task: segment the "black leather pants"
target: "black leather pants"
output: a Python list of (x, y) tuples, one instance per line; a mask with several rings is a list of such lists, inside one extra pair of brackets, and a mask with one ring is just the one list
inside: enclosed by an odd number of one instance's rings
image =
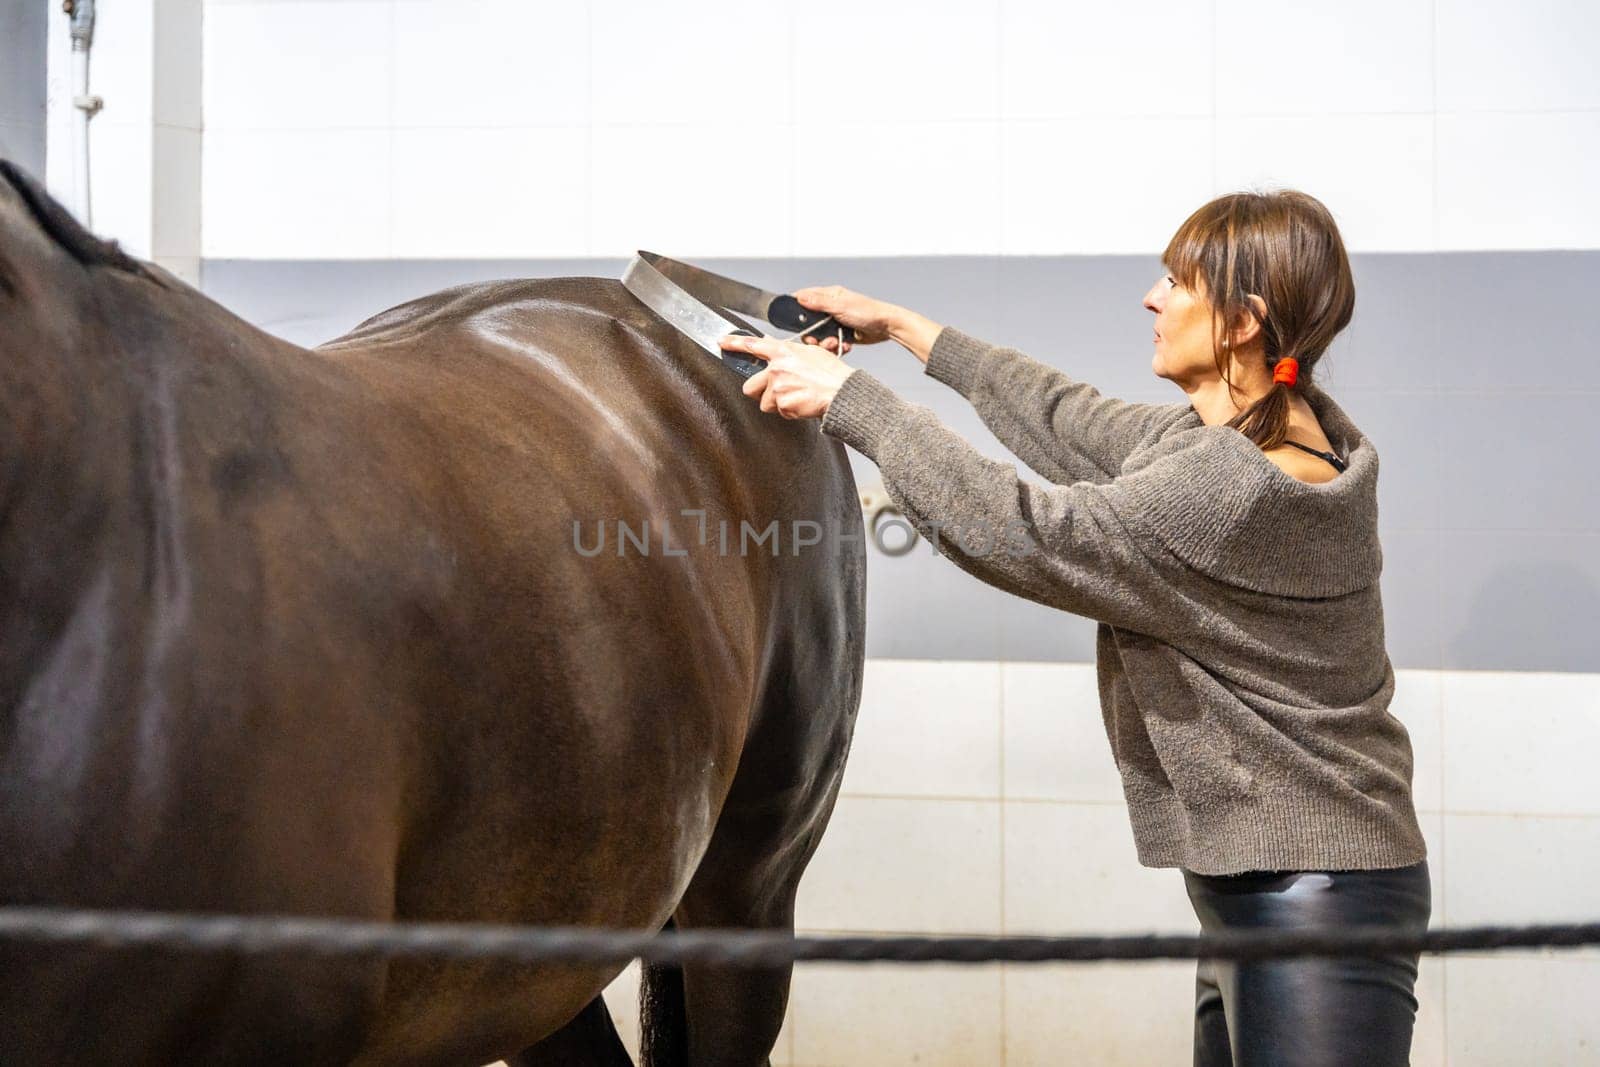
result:
[[(1197, 969), (1194, 1066), (1199, 1067), (1397, 1067), (1408, 1064), (1417, 1002), (1414, 995), (1418, 955), (1399, 955), (1374, 959), (1291, 958), (1237, 963), (1201, 960)], [(1398, 924), (1426, 928), (1431, 912), (1430, 878), (1425, 860), (1409, 867), (1360, 871), (1258, 872), (1207, 877), (1183, 870), (1189, 896), (1205, 933), (1242, 928)]]

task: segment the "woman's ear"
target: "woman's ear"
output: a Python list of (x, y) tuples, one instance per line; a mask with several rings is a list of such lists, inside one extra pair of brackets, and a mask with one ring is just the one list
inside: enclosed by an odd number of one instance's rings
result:
[(1236, 349), (1245, 347), (1258, 337), (1267, 314), (1267, 306), (1263, 298), (1254, 293), (1245, 295), (1254, 310), (1255, 314), (1240, 314), (1237, 325), (1233, 326), (1232, 337), (1233, 345)]

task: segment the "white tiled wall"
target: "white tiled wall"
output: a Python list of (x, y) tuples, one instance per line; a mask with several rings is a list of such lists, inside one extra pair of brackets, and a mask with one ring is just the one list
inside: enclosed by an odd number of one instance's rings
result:
[[(1139, 866), (1098, 709), (1093, 665), (871, 660), (843, 796), (800, 891), (798, 925), (809, 933), (1191, 933), (1199, 930), (1177, 872)], [(1593, 920), (1600, 916), (1600, 785), (1591, 768), (1600, 743), (1600, 675), (1401, 670), (1392, 710), (1408, 727), (1415, 754), (1414, 792), (1430, 854), (1435, 927)], [(1192, 963), (967, 966), (798, 965), (789, 1015), (773, 1062), (818, 1067), (866, 1065), (1183, 1064), (1191, 1057)], [(1569, 1067), (1600, 1062), (1600, 953), (1511, 952), (1423, 959), (1412, 1061), (1420, 1067), (1497, 1067), (1510, 1063)], [(636, 1041), (635, 972), (630, 970), (607, 994), (627, 1040)]]
[[(202, 0), (121, 0), (96, 7), (94, 47), (89, 64), (91, 93), (104, 103), (88, 127), (91, 164), (89, 223), (98, 234), (118, 241), (129, 253), (155, 261), (187, 280), (198, 282), (201, 252), (203, 138), (201, 49), (203, 12)], [(15, 0), (49, 7), (46, 29), (47, 96), (46, 125), (48, 149), (42, 173), (49, 187), (69, 203), (74, 184), (71, 145), (75, 93), (69, 23), (57, 4), (39, 0)]]
[(621, 256), (652, 245), (685, 256), (1155, 253), (1185, 216), (1213, 194), (1254, 185), (1298, 185), (1328, 203), (1354, 251), (1600, 247), (1600, 65), (1600, 7), (1587, 0), (1355, 0), (1337, 5), (1254, 0), (1148, 0), (1137, 5), (1040, 0), (706, 0), (670, 5), (635, 0), (205, 0), (204, 256), (212, 258)]
[[(1600, 247), (1600, 8), (1587, 0), (1359, 0), (1335, 5), (1253, 0), (1148, 0), (1140, 5), (1029, 0), (723, 0), (667, 5), (631, 0), (206, 0), (203, 247), (207, 258), (383, 258), (617, 256), (648, 246), (687, 256), (1151, 253), (1209, 195), (1252, 185), (1298, 185), (1329, 203), (1353, 252)], [(874, 660), (841, 802), (798, 901), (805, 932), (1188, 932), (1197, 928), (1178, 874), (1137, 865), (1088, 665)], [(1414, 790), (1431, 851), (1436, 926), (1596, 919), (1600, 874), (1600, 675), (1401, 671), (1394, 710), (1409, 728), (1416, 755)], [(1150, 1064), (1188, 1062), (1193, 965), (870, 967), (800, 965), (775, 1064)], [(1416, 1064), (1600, 1063), (1600, 954), (1511, 953), (1423, 960)], [(608, 993), (621, 1029), (636, 1043), (632, 967)]]

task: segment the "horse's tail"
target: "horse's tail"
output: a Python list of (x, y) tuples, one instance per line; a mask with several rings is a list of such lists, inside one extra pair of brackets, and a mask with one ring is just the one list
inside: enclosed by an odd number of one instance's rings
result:
[[(687, 1021), (683, 971), (680, 965), (644, 963), (642, 967), (639, 999), (641, 1067), (687, 1067)], [(675, 929), (675, 922), (670, 918), (663, 929)]]

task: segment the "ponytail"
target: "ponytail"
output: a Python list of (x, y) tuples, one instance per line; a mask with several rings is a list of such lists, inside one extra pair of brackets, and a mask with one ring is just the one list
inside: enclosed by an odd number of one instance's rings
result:
[(1279, 446), (1286, 440), (1291, 410), (1290, 384), (1278, 379), (1267, 393), (1226, 423), (1238, 429), (1265, 451)]
[[(1294, 355), (1277, 355), (1272, 350), (1277, 348), (1277, 337), (1269, 317), (1264, 323), (1268, 352), (1268, 367), (1273, 371), (1273, 384), (1265, 394), (1227, 422), (1264, 450), (1276, 449), (1286, 440), (1292, 407), (1291, 392), (1300, 374), (1300, 362)], [(1230, 344), (1224, 339), (1222, 357), (1218, 361), (1219, 368), (1226, 374)]]

